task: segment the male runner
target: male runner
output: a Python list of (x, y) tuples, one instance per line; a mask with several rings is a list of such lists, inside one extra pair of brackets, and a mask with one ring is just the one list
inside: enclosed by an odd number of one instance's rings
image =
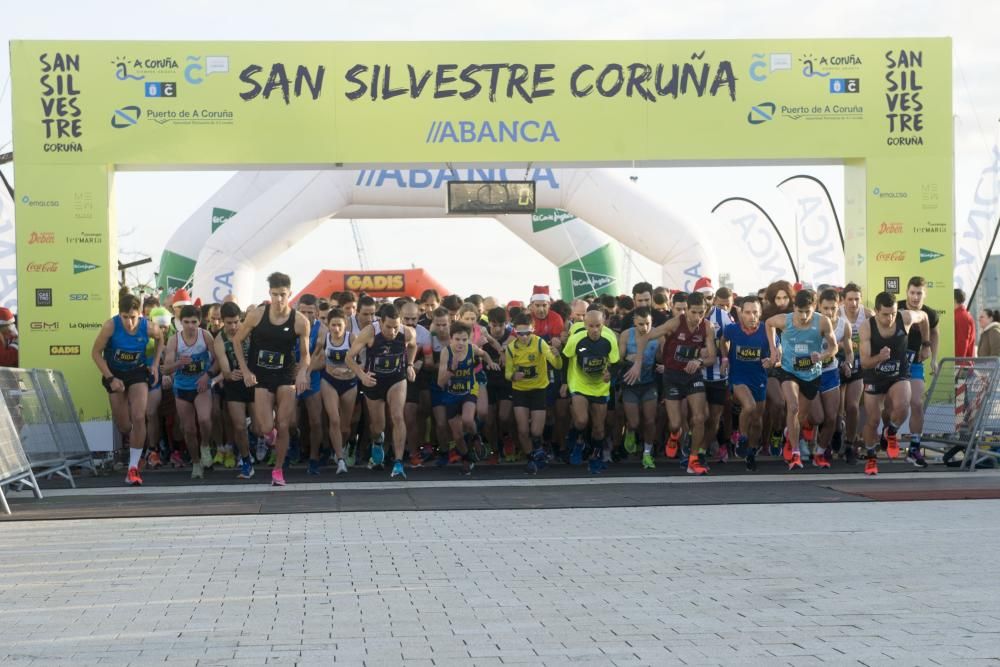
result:
[[(891, 413), (883, 428), (884, 437), (898, 449), (897, 430), (905, 420), (911, 404), (910, 361), (907, 339), (916, 324), (922, 337), (930, 338), (929, 315), (923, 310), (900, 310), (892, 294), (883, 291), (875, 297), (875, 315), (862, 325), (860, 333), (860, 353), (865, 385), (864, 390), (865, 421), (863, 435), (867, 453), (865, 475), (872, 476), (878, 475), (877, 456), (879, 437), (876, 430), (887, 398)], [(918, 467), (927, 467), (926, 463), (918, 447), (913, 454), (913, 463)]]
[[(289, 433), (296, 405), (295, 395), (309, 388), (308, 368), (310, 364), (309, 325), (307, 318), (290, 307), (291, 281), (286, 274), (276, 272), (268, 276), (270, 301), (248, 310), (245, 318), (233, 340), (233, 350), (245, 384), (254, 388), (254, 424), (257, 429), (256, 433), (275, 445), (275, 466), (272, 472), (272, 485), (285, 486), (283, 467), (289, 443)], [(302, 353), (299, 362), (295, 362), (294, 351), (297, 340)], [(249, 338), (249, 360), (243, 355), (243, 342)]]
[[(656, 358), (661, 341), (657, 339), (647, 344), (641, 363), (642, 370), (638, 382), (634, 384), (625, 384), (622, 389), (622, 399), (626, 421), (627, 432), (625, 436), (624, 445), (627, 452), (632, 454), (635, 450), (636, 436), (641, 424), (643, 444), (642, 466), (646, 469), (655, 469), (652, 453), (653, 444), (656, 439), (656, 414), (659, 396), (656, 370), (657, 366)], [(620, 351), (624, 351), (623, 360), (630, 364), (636, 361), (637, 337), (648, 334), (652, 327), (652, 315), (649, 305), (639, 305), (632, 313), (633, 327), (627, 329), (620, 334), (618, 343)], [(646, 294), (650, 302), (652, 297), (650, 289)]]
[(844, 431), (842, 435), (844, 443), (844, 460), (852, 466), (856, 463), (856, 448), (860, 441), (859, 420), (863, 388), (860, 352), (860, 329), (863, 323), (873, 316), (873, 312), (862, 304), (862, 292), (860, 287), (853, 283), (848, 283), (843, 290), (843, 303), (841, 307), (841, 315), (851, 326), (851, 341), (854, 352), (852, 365), (848, 367), (842, 365), (842, 387), (844, 411)]
[(740, 310), (739, 322), (725, 326), (720, 344), (723, 370), (728, 373), (730, 390), (741, 407), (737, 437), (737, 450), (744, 453), (746, 466), (749, 471), (755, 471), (757, 449), (762, 437), (762, 423), (766, 400), (768, 370), (771, 366), (770, 351), (766, 327), (761, 321), (761, 302), (756, 296), (744, 297)]
[[(310, 384), (307, 390), (297, 395), (297, 400), (304, 404), (307, 415), (309, 431), (309, 458), (307, 474), (315, 476), (320, 474), (319, 450), (322, 442), (323, 406), (320, 390), (320, 370), (310, 370), (309, 376)], [(324, 326), (318, 318), (318, 300), (316, 296), (308, 293), (300, 295), (296, 309), (307, 318), (310, 327), (309, 344), (311, 352), (310, 358), (322, 357), (325, 332)], [(300, 348), (296, 345), (295, 354), (297, 362), (300, 358)], [(294, 414), (297, 422), (299, 417), (297, 409)]]
[[(719, 445), (719, 461), (724, 463), (728, 460), (731, 417), (728, 378), (721, 364), (721, 355), (717, 355), (715, 363), (704, 368), (703, 373), (705, 378), (706, 394), (709, 411), (705, 429), (707, 441), (717, 440), (721, 430), (722, 439)], [(706, 319), (713, 328), (717, 347), (724, 329), (734, 323), (730, 314), (733, 301), (732, 291), (722, 286), (713, 296), (713, 305), (706, 315)], [(720, 420), (723, 425), (720, 430)], [(726, 420), (722, 419), (725, 414)]]
[(119, 314), (106, 321), (97, 335), (92, 350), (92, 359), (102, 375), (102, 383), (108, 394), (113, 420), (123, 439), (129, 446), (129, 463), (126, 479), (127, 485), (140, 486), (142, 482), (138, 468), (146, 438), (146, 407), (150, 378), (155, 384), (159, 377), (159, 364), (162, 342), (158, 345), (152, 357), (152, 365), (147, 366), (146, 347), (150, 338), (160, 339), (159, 327), (140, 315), (142, 305), (136, 296), (128, 294), (119, 298)]
[[(801, 429), (808, 422), (813, 400), (817, 398), (820, 388), (820, 379), (823, 364), (834, 359), (837, 351), (837, 343), (830, 320), (816, 311), (816, 293), (804, 288), (795, 294), (792, 313), (774, 315), (766, 321), (768, 341), (771, 346), (771, 360), (776, 369), (773, 377), (779, 381), (786, 411), (785, 454), (789, 470), (802, 469), (801, 446), (792, 443), (799, 443)], [(781, 331), (780, 346), (775, 344), (776, 334)]]
[(423, 458), (421, 454), (421, 440), (429, 410), (429, 385), (432, 375), (424, 371), (425, 360), (432, 355), (432, 341), (430, 331), (419, 323), (420, 307), (412, 300), (401, 305), (400, 312), (402, 324), (412, 330), (415, 336), (417, 351), (414, 359), (415, 381), (407, 383), (404, 417), (407, 431), (407, 448), (410, 454), (411, 465), (415, 467), (423, 465)]
[[(415, 380), (414, 361), (417, 349), (415, 335), (412, 329), (401, 324), (399, 313), (395, 307), (387, 304), (381, 309), (378, 333), (373, 325), (366, 326), (353, 341), (346, 362), (365, 387), (365, 402), (369, 415), (371, 442), (370, 467), (382, 467), (384, 460), (384, 437), (387, 405), (392, 427), (393, 449), (395, 460), (390, 478), (406, 478), (403, 463), (406, 441), (406, 427), (404, 413), (407, 383)], [(367, 356), (366, 367), (362, 368), (357, 359), (364, 351)]]
[[(923, 402), (926, 375), (924, 361), (930, 357), (932, 372), (936, 372), (937, 366), (939, 339), (938, 323), (939, 313), (925, 304), (927, 282), (922, 276), (914, 276), (908, 281), (906, 299), (898, 302), (899, 309), (925, 312), (930, 332), (929, 338), (923, 337), (920, 331), (911, 329), (908, 341), (908, 349), (910, 356), (910, 380), (911, 390), (909, 412), (909, 426), (910, 436), (907, 461), (922, 467), (917, 461), (923, 461), (922, 455), (918, 457), (915, 453), (919, 453), (924, 421)], [(898, 439), (887, 441), (887, 451), (891, 459), (899, 455)]]
[[(226, 406), (226, 410), (240, 455), (238, 479), (251, 479), (255, 473), (249, 446), (249, 440), (246, 422), (247, 417), (252, 415), (252, 406), (254, 402), (254, 391), (245, 385), (233, 347), (233, 340), (239, 330), (241, 321), (241, 310), (235, 302), (226, 302), (221, 307), (221, 313), (223, 328), (215, 341), (215, 355), (219, 362), (223, 376), (223, 394)], [(244, 358), (249, 357), (249, 340), (245, 338), (242, 345)]]

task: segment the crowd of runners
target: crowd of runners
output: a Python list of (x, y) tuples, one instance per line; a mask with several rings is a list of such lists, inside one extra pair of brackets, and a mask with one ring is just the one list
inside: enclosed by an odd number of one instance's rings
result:
[(129, 452), (126, 483), (141, 486), (144, 467), (190, 467), (192, 479), (203, 479), (206, 470), (233, 469), (241, 480), (253, 478), (256, 466), (270, 467), (272, 485), (284, 486), (286, 466), (305, 461), (309, 475), (348, 473), (352, 466), (391, 470), (390, 478), (406, 479), (408, 468), (452, 465), (468, 476), (478, 464), (518, 463), (531, 475), (553, 464), (587, 465), (593, 475), (632, 458), (648, 470), (677, 461), (691, 475), (707, 475), (710, 464), (738, 459), (753, 472), (759, 456), (782, 457), (789, 470), (864, 462), (865, 475), (877, 475), (880, 449), (890, 460), (901, 456), (899, 428), (909, 418), (905, 461), (926, 468), (921, 442), (925, 363), (937, 366), (938, 314), (925, 305), (926, 281), (911, 277), (903, 299), (883, 291), (866, 307), (858, 285), (809, 289), (780, 280), (755, 294), (738, 296), (702, 277), (689, 294), (638, 282), (630, 294), (553, 302), (546, 286), (536, 286), (528, 303), (425, 292), (421, 297), (379, 301), (363, 294), (300, 295), (293, 306), (290, 277), (277, 272), (268, 277), (269, 301), (243, 310), (235, 301), (197, 306), (180, 289), (167, 310), (154, 298), (121, 294), (118, 315), (104, 323), (91, 352), (108, 393), (113, 419)]

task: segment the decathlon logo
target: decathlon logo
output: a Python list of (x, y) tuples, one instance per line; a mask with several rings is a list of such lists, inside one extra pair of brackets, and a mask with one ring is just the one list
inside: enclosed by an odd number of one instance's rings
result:
[(771, 102), (763, 102), (751, 107), (747, 117), (748, 124), (757, 125), (773, 120), (777, 106)]
[(425, 139), (425, 143), (531, 143), (560, 142), (559, 138), (553, 121), (521, 120), (511, 121), (432, 121)]

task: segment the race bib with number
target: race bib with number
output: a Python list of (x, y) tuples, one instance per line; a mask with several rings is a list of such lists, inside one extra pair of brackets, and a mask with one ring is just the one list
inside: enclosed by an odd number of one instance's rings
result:
[(898, 375), (900, 371), (900, 362), (897, 360), (890, 360), (879, 363), (876, 367), (877, 372), (884, 375)]
[(760, 347), (752, 347), (736, 346), (735, 351), (736, 360), (750, 362), (760, 361), (762, 357), (762, 351)]
[(523, 374), (523, 379), (533, 379), (537, 377), (537, 367), (533, 366), (518, 366), (517, 371)]
[(282, 370), (285, 364), (285, 357), (283, 353), (265, 350), (259, 350), (257, 356), (257, 366), (262, 369), (269, 370)]

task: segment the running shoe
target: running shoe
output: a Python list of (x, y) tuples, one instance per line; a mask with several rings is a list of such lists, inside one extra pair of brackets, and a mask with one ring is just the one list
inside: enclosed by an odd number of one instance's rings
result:
[(146, 462), (149, 468), (152, 469), (160, 468), (162, 465), (162, 461), (159, 455), (156, 451), (150, 451), (146, 458)]
[(742, 436), (738, 431), (733, 431), (731, 438), (731, 443), (733, 447), (736, 457), (741, 458), (746, 456), (746, 451), (747, 439)]
[(729, 458), (729, 443), (723, 443), (719, 445), (719, 463), (724, 464), (728, 462)]
[(532, 460), (529, 459), (527, 463), (525, 468), (525, 472), (532, 475), (537, 474), (538, 470), (537, 464)]
[(441, 453), (438, 458), (436, 462), (436, 467), (444, 467), (450, 464), (450, 456), (446, 453)]
[[(216, 465), (223, 466), (225, 461), (225, 454), (222, 447), (217, 447), (215, 455), (212, 460), (212, 464), (213, 468)], [(203, 448), (202, 451), (203, 460), (204, 460), (205, 448)]]
[(470, 476), (476, 464), (471, 460), (466, 458), (462, 460), (462, 474), (465, 476)]
[(651, 454), (652, 453), (645, 453), (642, 458), (642, 468), (649, 470), (655, 469), (655, 463)]
[(898, 434), (890, 434), (887, 429), (884, 433), (884, 437), (886, 441), (886, 448), (887, 454), (890, 460), (894, 460), (899, 457), (900, 453)]
[(143, 482), (138, 470), (136, 467), (130, 467), (127, 472), (125, 483), (131, 486), (141, 486)]
[(756, 454), (755, 448), (751, 448), (747, 448), (745, 457), (746, 469), (751, 472), (757, 471)]
[(339, 475), (344, 474), (348, 472), (348, 468), (345, 460), (342, 458), (337, 460), (337, 469), (336, 474)]
[(588, 466), (590, 474), (593, 475), (599, 474), (603, 471), (602, 462), (600, 459), (590, 459)]
[(685, 458), (689, 457), (691, 455), (692, 435), (689, 431), (684, 437), (681, 444), (681, 456)]
[(391, 472), (390, 479), (400, 478), (404, 480), (406, 479), (406, 476), (402, 462), (397, 460), (394, 464)]
[(192, 468), (191, 479), (203, 479), (204, 475), (204, 471), (202, 463), (193, 463)]
[(237, 459), (234, 451), (231, 445), (226, 451), (224, 455), (223, 465), (227, 469), (231, 469), (235, 468), (237, 463)]
[(792, 445), (787, 436), (787, 428), (784, 435), (784, 444), (782, 452), (783, 458), (785, 462), (790, 464), (793, 458), (793, 454), (796, 454), (795, 449)]
[(311, 476), (316, 476), (320, 475), (320, 464), (318, 460), (314, 459), (311, 459), (308, 461), (307, 474)]
[(170, 454), (170, 461), (171, 465), (175, 468), (181, 468), (185, 467), (185, 463), (182, 456), (179, 451), (175, 450)]
[(803, 425), (801, 428), (801, 438), (808, 442), (813, 442), (815, 435), (815, 427), (811, 424), (808, 426)]
[(384, 448), (382, 443), (378, 441), (372, 443), (370, 457), (370, 462), (375, 466), (381, 466), (384, 464), (385, 456)]
[(687, 473), (700, 476), (704, 476), (708, 474), (708, 470), (699, 460), (698, 455), (692, 455), (688, 457)]
[(814, 467), (823, 468), (831, 468), (831, 457), (829, 451), (821, 451), (817, 450), (812, 462)]
[(906, 459), (907, 462), (912, 464), (918, 468), (927, 468), (928, 464), (920, 447), (909, 447)]
[(503, 438), (503, 455), (505, 459), (510, 460), (515, 456), (515, 443), (513, 438), (509, 435), (505, 435)]
[(251, 479), (255, 473), (252, 457), (248, 456), (241, 459), (240, 466), (240, 471), (238, 475), (238, 479)]
[(200, 449), (201, 462), (202, 466), (206, 469), (210, 469), (213, 464), (213, 459), (210, 447), (206, 445), (202, 445)]
[(356, 451), (356, 443), (349, 443), (348, 448), (346, 454), (346, 466), (352, 466), (356, 465), (357, 458)]
[(843, 432), (838, 428), (834, 433), (831, 440), (831, 448), (834, 453), (839, 452), (843, 446)]
[(780, 432), (775, 432), (770, 436), (769, 451), (770, 456), (777, 456), (782, 454), (783, 444), (783, 434)]
[(799, 452), (800, 456), (803, 461), (808, 461), (810, 457), (809, 441), (803, 440), (805, 439), (800, 439), (799, 444)]
[(531, 458), (538, 470), (544, 469), (548, 462), (547, 454), (543, 448), (537, 448), (531, 452)]
[(664, 451), (667, 458), (676, 458), (678, 454), (679, 444), (679, 434), (671, 433), (665, 445)]
[(267, 442), (262, 436), (257, 439), (256, 450), (256, 459), (258, 463), (262, 463), (266, 460), (268, 453), (269, 448)]
[(795, 451), (793, 453), (791, 461), (788, 464), (788, 470), (790, 471), (796, 469), (802, 469), (803, 467), (802, 461), (799, 452)]
[(582, 463), (583, 455), (583, 446), (580, 442), (576, 442), (573, 446), (570, 454), (570, 458), (569, 463), (572, 465), (579, 465)]
[(420, 449), (414, 449), (409, 458), (409, 464), (413, 467), (421, 467), (423, 464), (423, 458)]
[(463, 459), (457, 450), (453, 448), (449, 450), (448, 457), (448, 463), (452, 464), (458, 463)]
[(878, 473), (877, 456), (869, 456), (867, 459), (864, 471), (865, 476), (876, 476)]
[(634, 454), (637, 450), (636, 435), (633, 430), (630, 429), (626, 431), (624, 442), (624, 447), (625, 451), (629, 454)]
[(272, 470), (271, 477), (271, 486), (285, 486), (286, 482), (284, 477), (283, 470), (279, 468), (275, 468), (277, 469)]
[(850, 443), (846, 445), (844, 455), (844, 459), (847, 464), (852, 466), (857, 464), (857, 458), (856, 443)]

